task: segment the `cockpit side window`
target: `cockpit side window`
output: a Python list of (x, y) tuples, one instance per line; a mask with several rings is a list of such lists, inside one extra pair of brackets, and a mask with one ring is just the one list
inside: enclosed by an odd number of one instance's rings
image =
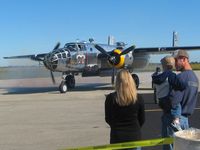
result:
[(90, 45), (86, 44), (85, 47), (86, 48), (88, 52), (93, 53), (93, 52), (95, 49), (93, 45), (89, 44)]
[(70, 45), (66, 45), (66, 49), (67, 48), (71, 51), (77, 51), (76, 45), (74, 44), (68, 44)]
[(81, 51), (82, 48), (81, 45), (78, 45), (78, 47)]
[(86, 50), (85, 45), (81, 44), (78, 44), (78, 47), (80, 51), (85, 51)]
[(65, 45), (64, 48), (66, 48), (70, 50), (71, 51), (86, 51), (86, 48), (84, 44), (80, 43), (69, 43)]

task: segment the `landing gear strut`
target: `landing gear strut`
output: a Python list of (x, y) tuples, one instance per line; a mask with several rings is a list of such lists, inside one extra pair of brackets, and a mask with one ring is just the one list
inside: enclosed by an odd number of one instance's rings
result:
[(136, 86), (137, 90), (139, 86), (139, 79), (138, 75), (134, 74), (132, 74), (132, 78), (134, 79)]
[(70, 74), (66, 75), (63, 75), (63, 81), (62, 79), (61, 83), (59, 87), (59, 91), (62, 93), (65, 93), (69, 90), (67, 89), (71, 89), (75, 88), (75, 79), (74, 75)]

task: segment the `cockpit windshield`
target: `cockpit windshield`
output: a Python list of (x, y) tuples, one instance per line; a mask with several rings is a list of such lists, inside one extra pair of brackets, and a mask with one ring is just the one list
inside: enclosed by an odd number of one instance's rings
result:
[(66, 48), (70, 50), (71, 51), (83, 51), (87, 49), (85, 48), (84, 44), (78, 43), (68, 43), (66, 44), (65, 44), (64, 48)]
[(77, 51), (77, 48), (75, 44), (67, 44), (63, 47), (69, 49), (71, 51)]

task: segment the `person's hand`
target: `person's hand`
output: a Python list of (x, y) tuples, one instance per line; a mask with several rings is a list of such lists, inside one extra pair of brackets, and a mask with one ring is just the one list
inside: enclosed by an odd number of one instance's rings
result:
[(176, 132), (177, 131), (181, 131), (182, 129), (180, 125), (180, 119), (179, 118), (175, 118), (171, 124), (171, 126), (174, 130)]
[(179, 118), (175, 118), (173, 121), (174, 124), (180, 124), (180, 122)]

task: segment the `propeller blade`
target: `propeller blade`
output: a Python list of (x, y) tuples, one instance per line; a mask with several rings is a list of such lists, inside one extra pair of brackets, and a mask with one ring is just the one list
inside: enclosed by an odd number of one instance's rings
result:
[(121, 51), (123, 52), (119, 54), (122, 55), (126, 54), (135, 49), (135, 46), (133, 46), (135, 45), (131, 46), (123, 51)]
[(100, 51), (100, 52), (104, 54), (110, 58), (111, 57), (107, 52), (106, 50), (105, 50), (100, 46), (96, 44), (95, 43), (95, 48)]
[(53, 84), (55, 84), (55, 79), (52, 71), (50, 71), (51, 77)]
[(55, 50), (59, 48), (60, 44), (60, 42), (58, 42), (55, 46), (53, 50)]

